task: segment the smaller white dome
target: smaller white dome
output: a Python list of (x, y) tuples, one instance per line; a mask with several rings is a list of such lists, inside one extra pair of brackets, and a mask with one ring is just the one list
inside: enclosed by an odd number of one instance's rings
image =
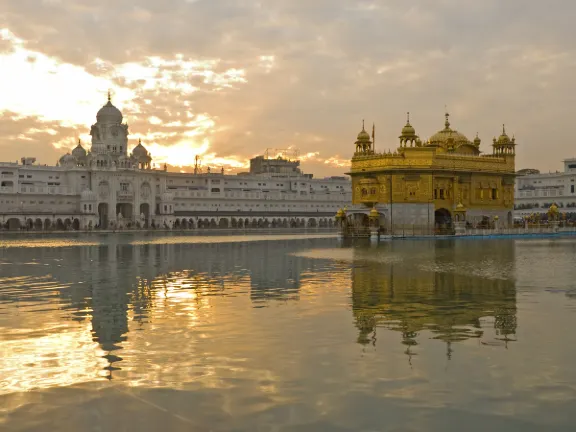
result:
[(68, 153), (64, 155), (59, 160), (61, 164), (69, 165), (72, 164), (76, 164), (76, 158), (69, 153)]
[(92, 191), (88, 189), (85, 189), (81, 194), (81, 200), (84, 201), (95, 201), (96, 199), (96, 194)]
[(73, 155), (76, 159), (80, 159), (86, 157), (87, 152), (86, 151), (82, 146), (80, 142), (81, 141), (79, 141), (77, 146), (72, 150), (72, 157)]
[(132, 152), (132, 154), (135, 158), (139, 159), (143, 158), (147, 158), (149, 154), (147, 150), (142, 144), (140, 139), (139, 142)]

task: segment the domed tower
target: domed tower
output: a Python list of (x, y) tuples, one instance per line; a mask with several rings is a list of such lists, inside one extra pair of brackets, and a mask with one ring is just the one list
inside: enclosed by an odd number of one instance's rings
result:
[(78, 141), (78, 145), (73, 149), (71, 154), (76, 160), (80, 166), (85, 166), (87, 161), (87, 153), (86, 151), (81, 144), (80, 138)]
[(139, 138), (139, 142), (132, 152), (131, 159), (135, 161), (139, 169), (149, 169), (151, 166), (151, 162), (152, 158), (147, 150), (142, 144)]
[(503, 125), (503, 129), (501, 134), (498, 139), (494, 138), (493, 141), (493, 154), (501, 156), (515, 156), (515, 149), (516, 145), (515, 141), (515, 137), (510, 138), (507, 134), (505, 129), (505, 125)]
[(122, 124), (123, 116), (119, 109), (114, 106), (111, 101), (111, 97), (109, 92), (107, 102), (98, 112), (96, 116), (97, 122), (91, 128), (90, 134), (92, 137), (92, 145), (91, 152), (97, 155), (106, 154), (112, 156), (112, 159), (116, 159), (122, 155), (127, 156), (128, 124)]
[(480, 140), (479, 136), (477, 132), (475, 139), (474, 137), (473, 143), (476, 148), (479, 148), (481, 144), (481, 138)]
[(77, 161), (75, 157), (69, 153), (64, 154), (59, 160), (59, 165), (63, 167), (71, 168), (77, 166)]
[(409, 147), (420, 146), (421, 142), (419, 138), (416, 134), (414, 127), (410, 123), (410, 114), (408, 111), (407, 116), (407, 124), (403, 127), (400, 137), (399, 135), (400, 143), (400, 147)]
[(361, 132), (357, 135), (357, 141), (355, 142), (356, 148), (355, 155), (368, 155), (374, 153), (372, 146), (372, 142), (369, 134), (365, 131), (364, 122), (363, 120), (363, 124)]

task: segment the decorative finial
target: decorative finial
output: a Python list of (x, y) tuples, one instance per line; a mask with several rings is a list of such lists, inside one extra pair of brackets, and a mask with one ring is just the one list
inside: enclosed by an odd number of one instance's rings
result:
[(82, 139), (78, 138), (78, 143), (79, 147), (81, 144), (81, 140)]
[(363, 132), (365, 129), (364, 120), (363, 118), (363, 123), (362, 128)]
[(506, 135), (505, 126), (505, 124), (503, 124), (503, 135)]
[(407, 112), (407, 124), (411, 123), (410, 122), (410, 112)]
[(445, 116), (445, 126), (447, 130), (450, 126), (449, 118), (450, 114), (446, 111)]
[(112, 91), (108, 90), (108, 102), (111, 102), (111, 92)]
[(141, 138), (139, 138), (138, 144), (141, 145)]

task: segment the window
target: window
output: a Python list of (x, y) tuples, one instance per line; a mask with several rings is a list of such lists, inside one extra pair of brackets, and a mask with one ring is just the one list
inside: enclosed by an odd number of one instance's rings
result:
[(492, 192), (491, 195), (491, 199), (494, 200), (498, 199), (498, 190), (494, 188), (493, 188), (491, 192)]
[(126, 192), (129, 190), (129, 184), (127, 183), (120, 183), (120, 190)]
[(571, 193), (574, 193), (575, 191), (575, 186), (573, 185), (571, 185)]
[(440, 195), (440, 199), (442, 200), (445, 199), (445, 193), (444, 189), (440, 189), (439, 191)]

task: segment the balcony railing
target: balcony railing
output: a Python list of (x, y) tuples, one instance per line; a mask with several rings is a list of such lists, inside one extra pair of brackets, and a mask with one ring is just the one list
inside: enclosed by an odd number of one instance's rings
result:
[(117, 191), (117, 199), (120, 200), (132, 200), (134, 197), (134, 193), (131, 191)]

